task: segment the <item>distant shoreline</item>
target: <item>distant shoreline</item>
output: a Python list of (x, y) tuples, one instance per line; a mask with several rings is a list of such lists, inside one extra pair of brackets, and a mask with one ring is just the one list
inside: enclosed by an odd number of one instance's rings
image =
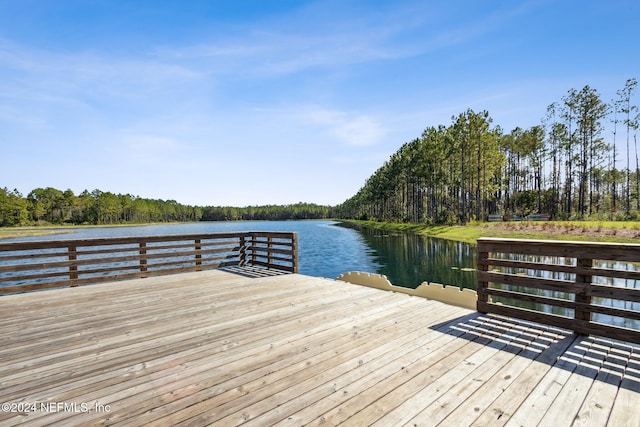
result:
[[(161, 225), (165, 226), (209, 222), (213, 223), (218, 222), (236, 222), (240, 223), (249, 222), (259, 222), (280, 221), (282, 220), (271, 220), (249, 219), (247, 220), (213, 221), (168, 222), (137, 223), (115, 224), (83, 224), (79, 225), (69, 224), (50, 224), (35, 226), (0, 227), (0, 241), (7, 239), (25, 237), (32, 237), (57, 234), (67, 234), (72, 232), (77, 229), (92, 228), (111, 228), (152, 226)], [(289, 219), (281, 221), (312, 221), (317, 219)], [(336, 219), (328, 218), (318, 219), (320, 220), (343, 221)]]
[(61, 234), (67, 234), (71, 232), (75, 229), (90, 228), (115, 227), (134, 227), (154, 225), (181, 224), (185, 224), (180, 222), (170, 223), (149, 223), (127, 224), (109, 224), (95, 225), (91, 224), (79, 225), (68, 224), (54, 225), (31, 226), (9, 227), (0, 227), (0, 240), (21, 237), (32, 237), (44, 235)]
[[(517, 238), (551, 240), (569, 240), (632, 243), (640, 243), (640, 221), (546, 221), (498, 222), (487, 223), (483, 222), (473, 223), (463, 226), (427, 225), (423, 224), (383, 222), (339, 219), (334, 218), (329, 220), (391, 232), (420, 234), (428, 236), (474, 244), (479, 237)], [(185, 222), (120, 224), (86, 225), (53, 225), (10, 227), (0, 227), (0, 240), (15, 238), (68, 233), (75, 229), (109, 227), (134, 227), (160, 225), (186, 224)]]

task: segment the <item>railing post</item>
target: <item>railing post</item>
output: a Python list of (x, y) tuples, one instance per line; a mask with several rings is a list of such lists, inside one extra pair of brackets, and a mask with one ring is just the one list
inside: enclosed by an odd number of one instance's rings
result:
[(292, 232), (291, 242), (292, 254), (292, 265), (294, 274), (299, 272), (298, 263), (298, 236), (297, 232)]
[(245, 266), (247, 262), (246, 255), (246, 236), (244, 235), (240, 235), (239, 238), (239, 266), (243, 267), (244, 266)]
[(195, 239), (195, 252), (196, 250), (195, 259), (196, 271), (202, 271), (202, 255), (201, 251), (202, 249), (201, 240), (199, 239)]
[(140, 268), (141, 273), (140, 277), (142, 278), (147, 277), (146, 273), (147, 271), (146, 246), (146, 242), (140, 242), (139, 245)]
[(271, 268), (273, 263), (272, 252), (273, 243), (273, 239), (272, 236), (268, 236), (267, 239), (267, 261), (269, 265), (268, 268)]
[[(486, 313), (486, 309), (484, 307), (489, 301), (487, 290), (488, 286), (488, 282), (482, 281), (479, 279), (477, 283), (476, 294), (477, 292), (477, 306), (476, 308), (478, 312)], [(482, 243), (478, 241), (478, 254), (477, 269), (478, 273), (488, 271), (489, 267), (488, 263), (489, 253), (484, 248)]]
[(254, 260), (255, 262), (257, 257), (256, 255), (257, 249), (256, 251), (257, 243), (257, 238), (256, 233), (252, 232), (253, 233), (250, 233), (251, 238), (250, 243), (250, 247), (251, 251), (249, 255), (251, 256), (250, 261), (248, 261), (249, 265), (253, 266), (254, 264)]
[(69, 277), (71, 282), (70, 287), (77, 287), (78, 272), (77, 257), (77, 247), (71, 244), (68, 248), (68, 258), (71, 263), (69, 266)]
[[(592, 301), (591, 297), (588, 293), (589, 286), (592, 282), (592, 275), (576, 274), (575, 282), (579, 283), (583, 283), (585, 284), (582, 291), (575, 294), (575, 303), (581, 303), (590, 305)], [(574, 311), (574, 319), (578, 320), (582, 320), (590, 322), (592, 319), (592, 312), (588, 307), (586, 311), (576, 308)], [(576, 263), (577, 267), (584, 267), (591, 268), (593, 265), (593, 259), (577, 258)], [(573, 331), (583, 335), (585, 334), (579, 331)]]

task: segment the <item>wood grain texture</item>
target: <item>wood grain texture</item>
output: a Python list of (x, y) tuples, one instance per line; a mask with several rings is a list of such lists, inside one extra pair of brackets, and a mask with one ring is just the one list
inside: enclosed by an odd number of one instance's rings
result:
[(472, 311), (415, 296), (296, 274), (266, 275), (264, 269), (234, 267), (234, 271), (213, 270), (0, 297), (0, 403), (44, 403), (47, 410), (0, 411), (0, 426), (99, 425), (153, 426), (378, 425), (529, 425), (531, 421), (561, 425), (625, 425), (618, 423), (639, 419), (640, 348), (631, 344), (575, 335), (566, 330)]

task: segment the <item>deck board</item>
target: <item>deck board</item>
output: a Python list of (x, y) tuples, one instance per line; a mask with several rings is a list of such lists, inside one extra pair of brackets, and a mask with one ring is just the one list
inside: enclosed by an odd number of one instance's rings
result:
[[(576, 335), (556, 328), (478, 313), (418, 297), (297, 274), (272, 275), (256, 270), (213, 270), (0, 297), (0, 403), (36, 402), (36, 411), (0, 412), (0, 426), (95, 425), (221, 426), (429, 425), (624, 425), (640, 418), (640, 348), (632, 344)], [(68, 404), (63, 408), (40, 406), (40, 402)], [(95, 404), (109, 405), (98, 411)]]

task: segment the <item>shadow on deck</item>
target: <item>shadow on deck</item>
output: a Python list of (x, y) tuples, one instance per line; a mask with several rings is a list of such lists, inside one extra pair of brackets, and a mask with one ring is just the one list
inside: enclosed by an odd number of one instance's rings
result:
[[(640, 346), (625, 342), (592, 336), (577, 335), (567, 330), (517, 319), (479, 313), (474, 313), (449, 322), (432, 325), (433, 330), (445, 331), (452, 336), (482, 343), (490, 347), (538, 362), (546, 364), (554, 368), (559, 369), (591, 379), (634, 391), (640, 391)], [(449, 328), (443, 328), (447, 323)]]
[(275, 269), (271, 269), (262, 267), (246, 266), (232, 266), (228, 267), (221, 268), (219, 270), (249, 278), (261, 278), (265, 277), (278, 276), (288, 274), (292, 274), (289, 272)]

